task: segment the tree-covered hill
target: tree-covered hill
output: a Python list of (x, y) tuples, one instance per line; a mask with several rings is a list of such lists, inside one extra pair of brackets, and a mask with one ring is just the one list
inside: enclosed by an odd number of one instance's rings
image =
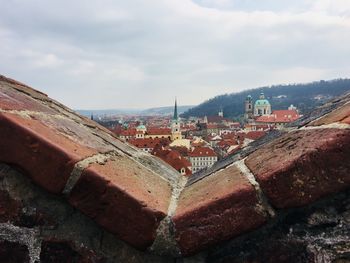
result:
[(247, 95), (251, 95), (254, 101), (258, 99), (260, 93), (264, 92), (265, 96), (270, 102), (272, 106), (272, 110), (283, 109), (287, 109), (292, 104), (298, 108), (303, 113), (307, 112), (331, 98), (350, 91), (350, 79), (334, 79), (336, 80), (325, 81), (323, 80), (315, 82), (303, 84), (298, 84), (278, 85), (262, 87), (243, 91), (238, 93), (220, 95), (210, 99), (187, 111), (180, 116), (185, 117), (194, 116), (199, 117), (216, 115), (221, 108), (223, 108), (225, 117), (234, 118), (239, 118), (244, 112), (244, 102)]

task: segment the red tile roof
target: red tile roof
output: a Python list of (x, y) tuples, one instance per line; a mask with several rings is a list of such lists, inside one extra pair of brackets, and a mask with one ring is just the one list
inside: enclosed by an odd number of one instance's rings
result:
[(150, 127), (152, 128), (148, 128), (146, 134), (151, 135), (171, 135), (171, 129), (169, 128), (162, 128)]
[(217, 146), (221, 148), (232, 146), (234, 145), (238, 145), (237, 141), (236, 140), (232, 140), (230, 139), (228, 140), (223, 140), (218, 143)]
[(256, 118), (256, 122), (273, 123), (285, 123), (292, 122), (298, 119), (300, 116), (296, 110), (274, 110), (271, 115), (263, 116)]
[(161, 147), (162, 148), (157, 148), (151, 153), (154, 155), (160, 158), (167, 163), (180, 172), (183, 168), (185, 169), (185, 173), (187, 176), (192, 174), (191, 170), (189, 169), (192, 165), (186, 158), (181, 155), (178, 151), (167, 148)]
[(123, 136), (135, 136), (136, 134), (136, 129), (134, 128), (130, 128), (132, 129), (129, 129), (121, 131), (120, 135)]
[(166, 161), (173, 167), (177, 170), (184, 168), (190, 171), (190, 170), (187, 168), (192, 166), (191, 164), (186, 158), (182, 157), (180, 153), (176, 151), (173, 150), (172, 149), (166, 157)]
[(266, 136), (266, 132), (264, 131), (249, 131), (245, 136), (245, 138), (253, 140), (256, 140), (264, 136), (265, 134)]
[(221, 135), (222, 139), (226, 140), (229, 139), (235, 139), (236, 138), (236, 134), (234, 133), (230, 133), (226, 134), (223, 134)]
[(129, 140), (129, 143), (139, 148), (149, 148), (153, 149), (156, 145), (160, 144), (162, 140), (162, 138), (138, 138), (140, 139), (135, 139)]
[(207, 129), (216, 129), (219, 127), (217, 126), (219, 125), (210, 123), (208, 124), (207, 125)]
[(229, 122), (232, 120), (219, 116), (209, 116), (207, 117), (208, 123), (221, 123), (227, 121), (225, 122)]
[(190, 153), (189, 154), (190, 157), (214, 157), (218, 155), (214, 152), (214, 150), (208, 147), (195, 147), (193, 151)]
[(203, 141), (199, 141), (201, 142), (191, 142), (191, 146), (194, 147), (206, 146), (205, 145), (207, 144)]
[(224, 118), (220, 116), (209, 116), (207, 117), (208, 123), (217, 123), (222, 122)]
[(176, 151), (178, 152), (184, 157), (188, 156), (189, 151), (190, 150), (183, 146), (173, 146), (169, 148), (171, 148), (171, 149)]

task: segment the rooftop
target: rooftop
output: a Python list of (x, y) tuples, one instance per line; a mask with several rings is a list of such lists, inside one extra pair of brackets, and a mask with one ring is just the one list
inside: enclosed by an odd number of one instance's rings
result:
[(195, 147), (192, 152), (189, 153), (189, 156), (192, 157), (215, 157), (218, 155), (213, 151), (214, 150), (208, 147), (204, 147), (200, 146), (199, 147)]
[(300, 116), (296, 110), (274, 110), (271, 114), (271, 115), (260, 116), (256, 118), (256, 122), (263, 123), (285, 123), (292, 122), (298, 119)]

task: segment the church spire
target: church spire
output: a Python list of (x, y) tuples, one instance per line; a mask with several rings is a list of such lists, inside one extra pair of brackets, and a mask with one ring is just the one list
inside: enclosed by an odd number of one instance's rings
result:
[(174, 112), (173, 119), (171, 123), (171, 139), (172, 141), (180, 139), (182, 139), (181, 130), (180, 121), (179, 123), (178, 115), (177, 104), (177, 100), (175, 97), (175, 101)]
[(173, 119), (176, 120), (178, 119), (177, 104), (177, 100), (175, 97), (175, 101), (174, 114)]

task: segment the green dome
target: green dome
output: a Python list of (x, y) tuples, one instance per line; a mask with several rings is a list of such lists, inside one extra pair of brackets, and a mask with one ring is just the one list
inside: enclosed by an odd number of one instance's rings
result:
[(146, 129), (145, 125), (140, 125), (136, 128), (139, 129)]
[(265, 99), (260, 99), (255, 102), (255, 106), (262, 105), (270, 105), (269, 101)]

